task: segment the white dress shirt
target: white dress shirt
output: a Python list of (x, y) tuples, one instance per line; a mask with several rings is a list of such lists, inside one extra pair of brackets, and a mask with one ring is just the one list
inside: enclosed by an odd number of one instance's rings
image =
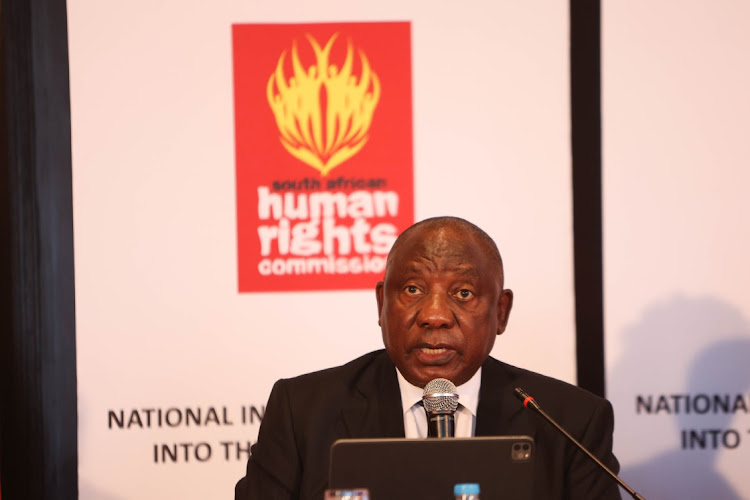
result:
[[(404, 422), (405, 438), (424, 438), (428, 436), (428, 426), (426, 413), (421, 404), (423, 393), (423, 389), (410, 384), (397, 369), (397, 374), (401, 395)], [(474, 437), (476, 422), (476, 416), (481, 378), (481, 366), (471, 379), (463, 385), (457, 387), (456, 391), (459, 396), (459, 405), (455, 413), (455, 437)]]

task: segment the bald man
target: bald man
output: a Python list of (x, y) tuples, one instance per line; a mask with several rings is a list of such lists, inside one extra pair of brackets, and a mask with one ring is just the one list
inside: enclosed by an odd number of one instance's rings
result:
[(609, 402), (572, 385), (500, 362), (489, 356), (497, 336), (504, 333), (513, 303), (513, 291), (504, 288), (502, 259), (494, 240), (469, 221), (448, 216), (423, 220), (401, 233), (389, 253), (383, 282), (376, 283), (378, 315), (385, 349), (365, 355), (339, 367), (278, 381), (272, 390), (258, 437), (247, 466), (247, 475), (237, 484), (235, 500), (322, 499), (327, 483), (330, 445), (341, 438), (427, 437), (426, 412), (418, 405), (424, 385), (435, 378), (446, 378), (455, 383), (461, 404), (456, 414), (456, 435), (460, 437), (510, 435), (530, 435), (536, 442), (534, 497), (539, 500), (562, 499), (620, 499), (617, 484), (538, 416), (523, 409), (512, 390), (519, 385), (529, 391), (567, 430), (615, 472), (620, 468), (612, 452), (613, 413)]

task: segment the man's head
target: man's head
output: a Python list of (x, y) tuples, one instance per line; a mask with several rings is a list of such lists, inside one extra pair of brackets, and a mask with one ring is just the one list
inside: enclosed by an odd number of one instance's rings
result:
[(505, 330), (513, 300), (512, 291), (503, 289), (503, 270), (501, 257), (493, 240), (483, 231), (468, 221), (452, 217), (439, 217), (422, 221), (410, 227), (398, 237), (388, 256), (384, 280), (376, 285), (379, 320), (386, 349), (390, 357), (407, 381), (421, 388), (433, 378), (444, 377), (459, 385), (468, 381), (489, 355), (496, 337)]

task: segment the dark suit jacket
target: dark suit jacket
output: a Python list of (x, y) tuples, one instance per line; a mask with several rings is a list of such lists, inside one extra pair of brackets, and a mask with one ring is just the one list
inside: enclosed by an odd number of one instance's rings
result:
[[(247, 475), (236, 485), (235, 500), (321, 500), (327, 486), (330, 446), (338, 438), (404, 437), (403, 413), (395, 367), (383, 349), (363, 356), (342, 366), (276, 382), (270, 395), (257, 441), (247, 466)], [(561, 499), (620, 499), (617, 484), (537, 414), (525, 409), (513, 393), (514, 387), (521, 387), (534, 396), (539, 404), (577, 439), (616, 473), (620, 468), (612, 452), (613, 415), (611, 406), (607, 401), (572, 385), (500, 362), (490, 357), (483, 365), (475, 432), (477, 436), (508, 435), (529, 435), (535, 439), (535, 498), (540, 500)]]

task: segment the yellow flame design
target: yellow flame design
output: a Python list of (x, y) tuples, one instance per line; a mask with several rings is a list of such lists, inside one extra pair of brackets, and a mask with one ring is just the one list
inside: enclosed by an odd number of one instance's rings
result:
[(380, 98), (380, 83), (363, 51), (358, 50), (362, 68), (359, 80), (352, 74), (353, 62), (353, 45), (348, 41), (346, 57), (340, 70), (329, 62), (330, 53), (338, 32), (329, 39), (323, 49), (312, 36), (306, 35), (316, 56), (316, 63), (305, 69), (299, 59), (296, 41), (292, 45), (292, 62), (293, 74), (287, 81), (283, 68), (286, 51), (282, 52), (276, 67), (267, 84), (267, 98), (276, 120), (282, 145), (296, 158), (313, 167), (325, 176), (334, 168), (358, 153), (367, 142), (374, 112)]

